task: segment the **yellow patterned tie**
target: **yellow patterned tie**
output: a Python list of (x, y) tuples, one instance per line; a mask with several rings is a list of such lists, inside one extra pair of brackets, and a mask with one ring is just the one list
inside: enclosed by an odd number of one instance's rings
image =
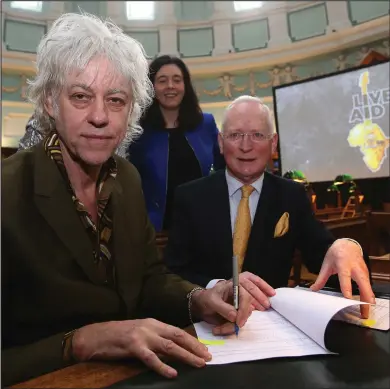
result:
[(248, 241), (251, 229), (251, 219), (249, 205), (249, 195), (253, 192), (254, 188), (249, 185), (245, 185), (241, 187), (242, 196), (238, 208), (233, 237), (233, 255), (237, 256), (239, 272), (241, 272), (245, 256)]

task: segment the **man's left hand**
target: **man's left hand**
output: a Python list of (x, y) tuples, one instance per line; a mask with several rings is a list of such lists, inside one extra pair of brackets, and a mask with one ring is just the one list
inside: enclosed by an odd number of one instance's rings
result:
[(213, 288), (197, 291), (193, 295), (193, 312), (195, 316), (211, 324), (215, 324), (213, 331), (214, 335), (226, 335), (233, 334), (235, 329), (235, 324), (242, 328), (254, 309), (253, 299), (247, 291), (241, 285), (239, 288), (239, 308), (237, 311), (232, 304), (233, 300), (233, 285), (232, 281), (220, 281)]
[[(359, 288), (361, 301), (375, 304), (375, 296), (370, 285), (369, 274), (368, 270), (361, 253), (360, 247), (356, 243), (346, 240), (340, 239), (335, 241), (326, 254), (319, 274), (315, 282), (311, 287), (311, 290), (317, 291), (324, 287), (330, 276), (334, 274), (338, 274), (341, 290), (345, 298), (352, 298), (352, 279), (356, 282)], [(360, 305), (361, 317), (368, 318), (370, 305)]]

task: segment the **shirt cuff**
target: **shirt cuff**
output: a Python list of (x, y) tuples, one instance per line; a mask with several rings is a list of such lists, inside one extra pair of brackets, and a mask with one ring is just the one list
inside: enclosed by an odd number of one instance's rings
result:
[(214, 287), (219, 281), (224, 281), (224, 279), (214, 279), (210, 281), (209, 282), (206, 287), (206, 289), (210, 289)]
[(338, 240), (347, 240), (352, 242), (359, 246), (361, 253), (362, 256), (364, 256), (362, 247), (361, 246), (356, 240), (349, 238), (341, 238)]

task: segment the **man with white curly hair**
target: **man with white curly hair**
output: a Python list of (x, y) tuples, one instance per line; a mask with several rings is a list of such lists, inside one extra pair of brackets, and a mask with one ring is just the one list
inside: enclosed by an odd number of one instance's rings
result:
[(206, 347), (184, 331), (172, 325), (184, 326), (197, 318), (216, 324), (214, 331), (218, 334), (233, 333), (235, 323), (243, 327), (253, 308), (251, 296), (243, 290), (240, 294), (240, 308), (237, 312), (230, 303), (233, 290), (231, 282), (219, 283), (214, 289), (206, 290), (169, 273), (158, 259), (153, 228), (147, 216), (139, 175), (131, 164), (114, 154), (119, 144), (129, 142), (139, 133), (138, 119), (151, 100), (152, 86), (148, 80), (148, 65), (142, 46), (113, 24), (89, 15), (65, 14), (55, 21), (47, 35), (42, 39), (37, 51), (37, 75), (30, 83), (29, 96), (35, 107), (35, 119), (39, 128), (48, 129), (40, 143), (9, 158), (3, 163), (2, 176), (2, 314), (2, 384), (8, 385), (58, 369), (72, 363), (94, 359), (139, 358), (148, 366), (166, 377), (175, 377), (178, 372), (161, 361), (157, 355), (168, 355), (200, 368), (211, 358)]

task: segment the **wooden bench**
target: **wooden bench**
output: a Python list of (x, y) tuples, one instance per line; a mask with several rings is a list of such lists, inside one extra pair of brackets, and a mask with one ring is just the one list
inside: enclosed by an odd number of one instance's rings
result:
[[(360, 217), (354, 217), (341, 219), (341, 218), (336, 219), (322, 220), (322, 223), (329, 229), (336, 239), (343, 238), (350, 238), (359, 242), (364, 250), (368, 252), (369, 246), (369, 237), (367, 233), (367, 216), (362, 216)], [(293, 286), (297, 285), (301, 282), (310, 282), (316, 279), (317, 275), (309, 272), (307, 268), (303, 265), (300, 253), (297, 251), (294, 256), (292, 270), (290, 276), (289, 286)]]
[(315, 213), (316, 218), (320, 220), (337, 219), (341, 217), (343, 211), (343, 207), (339, 207), (331, 208), (333, 207), (329, 207), (322, 209), (318, 209)]
[(373, 280), (390, 282), (390, 212), (368, 212), (367, 214), (369, 245), (368, 250)]

